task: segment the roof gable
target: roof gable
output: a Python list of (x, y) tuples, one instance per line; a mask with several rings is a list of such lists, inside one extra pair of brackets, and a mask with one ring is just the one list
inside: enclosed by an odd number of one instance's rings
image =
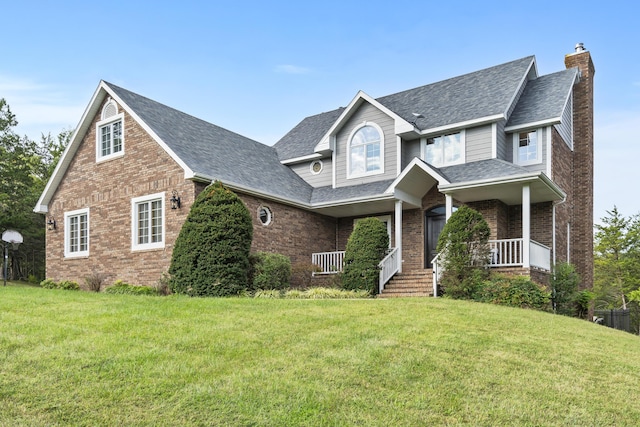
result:
[(47, 212), (47, 206), (72, 160), (103, 100), (108, 96), (113, 97), (129, 115), (141, 125), (149, 134), (185, 171), (185, 179), (219, 180), (232, 188), (240, 189), (291, 202), (308, 203), (311, 197), (311, 187), (290, 169), (280, 163), (275, 149), (192, 116), (112, 84), (102, 81), (91, 100), (70, 142), (39, 200), (34, 210), (42, 213)]
[(561, 119), (563, 111), (566, 106), (574, 84), (579, 77), (579, 73), (577, 69), (569, 69), (542, 76), (527, 82), (525, 89), (507, 123), (507, 130), (534, 124), (547, 123), (559, 123)]

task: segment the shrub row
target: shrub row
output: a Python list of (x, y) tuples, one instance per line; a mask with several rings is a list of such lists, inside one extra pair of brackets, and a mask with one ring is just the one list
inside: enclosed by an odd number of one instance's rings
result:
[(158, 295), (158, 291), (152, 287), (146, 286), (142, 286), (132, 285), (122, 281), (118, 279), (113, 285), (106, 288), (104, 293), (113, 294), (143, 295)]
[(51, 289), (74, 290), (78, 290), (81, 288), (77, 282), (64, 280), (57, 282), (51, 279), (44, 279), (40, 284), (40, 286), (46, 289)]
[(267, 298), (290, 299), (355, 299), (370, 298), (371, 294), (365, 290), (347, 290), (331, 288), (325, 288), (320, 287), (304, 290), (299, 290), (295, 289), (286, 291), (278, 290), (259, 290), (254, 293), (253, 298)]

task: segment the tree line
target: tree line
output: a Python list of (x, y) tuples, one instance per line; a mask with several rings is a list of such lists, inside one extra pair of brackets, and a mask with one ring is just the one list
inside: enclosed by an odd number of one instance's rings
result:
[(42, 134), (40, 141), (34, 141), (25, 136), (19, 136), (14, 130), (18, 123), (8, 104), (4, 98), (0, 98), (0, 233), (8, 229), (13, 229), (22, 234), (24, 241), (15, 252), (9, 247), (9, 279), (29, 279), (33, 281), (43, 280), (45, 273), (45, 219), (43, 215), (34, 213), (33, 210), (43, 190), (71, 136), (73, 130), (63, 130), (55, 137), (50, 134)]

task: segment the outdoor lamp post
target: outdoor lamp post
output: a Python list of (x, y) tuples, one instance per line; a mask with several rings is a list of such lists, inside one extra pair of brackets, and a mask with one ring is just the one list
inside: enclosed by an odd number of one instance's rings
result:
[(5, 230), (2, 234), (2, 240), (4, 243), (4, 286), (6, 286), (7, 279), (8, 265), (8, 251), (9, 243), (11, 243), (14, 251), (18, 249), (19, 244), (23, 242), (23, 236), (18, 232), (14, 230)]

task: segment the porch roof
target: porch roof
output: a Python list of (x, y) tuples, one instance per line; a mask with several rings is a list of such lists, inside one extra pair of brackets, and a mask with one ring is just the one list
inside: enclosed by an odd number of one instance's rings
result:
[(416, 207), (420, 207), (422, 197), (436, 184), (441, 193), (451, 195), (456, 201), (467, 202), (486, 200), (499, 200), (508, 205), (516, 205), (522, 203), (522, 185), (527, 184), (531, 185), (531, 203), (561, 200), (566, 196), (564, 192), (542, 172), (532, 172), (524, 168), (499, 159), (490, 159), (458, 165), (440, 168), (435, 168), (416, 158), (409, 164), (398, 178), (387, 188), (387, 193), (393, 194), (396, 198)]

